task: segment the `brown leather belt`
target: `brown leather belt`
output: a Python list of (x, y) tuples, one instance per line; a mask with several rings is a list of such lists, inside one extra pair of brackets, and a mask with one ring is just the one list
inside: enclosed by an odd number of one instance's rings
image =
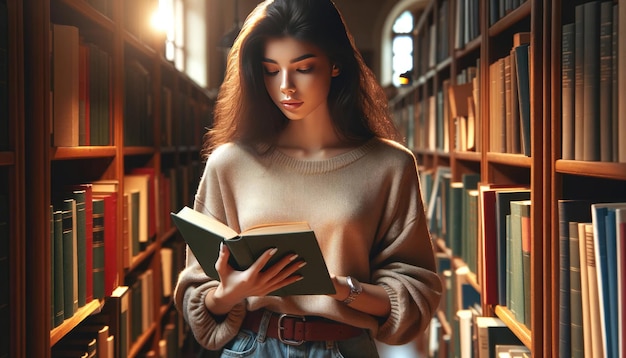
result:
[[(338, 341), (353, 338), (363, 333), (363, 329), (316, 316), (304, 316), (272, 313), (266, 333), (268, 337), (275, 338), (286, 344), (293, 345), (299, 345), (307, 341)], [(264, 312), (263, 310), (247, 312), (241, 328), (258, 332), (260, 327)]]

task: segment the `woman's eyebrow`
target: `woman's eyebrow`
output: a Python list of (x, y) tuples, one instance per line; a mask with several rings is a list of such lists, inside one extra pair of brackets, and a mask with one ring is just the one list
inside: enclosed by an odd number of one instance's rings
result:
[[(310, 58), (312, 58), (317, 57), (313, 54), (305, 54), (303, 55), (298, 57), (291, 60), (290, 59), (290, 63), (294, 63)], [(269, 58), (264, 58), (263, 57), (262, 62), (272, 63), (277, 64), (277, 61), (274, 60)]]

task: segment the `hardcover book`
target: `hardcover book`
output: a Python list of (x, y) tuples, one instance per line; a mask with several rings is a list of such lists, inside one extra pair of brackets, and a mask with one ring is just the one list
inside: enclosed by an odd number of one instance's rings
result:
[(306, 222), (279, 223), (256, 226), (241, 233), (236, 232), (224, 224), (213, 218), (187, 207), (183, 207), (178, 213), (171, 213), (172, 219), (207, 275), (213, 278), (219, 278), (214, 266), (219, 254), (221, 243), (227, 245), (231, 253), (230, 263), (235, 269), (244, 270), (254, 263), (257, 258), (268, 249), (273, 248), (279, 249), (277, 253), (268, 265), (273, 264), (282, 257), (295, 253), (307, 264), (297, 271), (304, 279), (270, 293), (277, 296), (325, 294), (331, 294), (335, 292), (328, 270), (314, 233)]

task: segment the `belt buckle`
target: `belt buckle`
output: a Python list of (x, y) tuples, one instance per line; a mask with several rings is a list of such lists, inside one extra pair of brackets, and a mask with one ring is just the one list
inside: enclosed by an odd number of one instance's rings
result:
[(303, 322), (307, 321), (306, 320), (305, 316), (297, 315), (285, 314), (281, 314), (278, 319), (278, 325), (277, 329), (278, 337), (281, 342), (285, 344), (294, 346), (298, 346), (304, 343), (306, 341), (304, 340), (295, 340), (285, 339), (283, 336), (284, 327), (283, 324), (283, 320), (286, 318), (294, 318), (299, 319)]

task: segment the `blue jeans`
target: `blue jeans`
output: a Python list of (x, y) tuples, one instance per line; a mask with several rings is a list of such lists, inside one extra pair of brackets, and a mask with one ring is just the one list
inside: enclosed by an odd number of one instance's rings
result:
[(306, 342), (298, 346), (288, 345), (277, 339), (266, 336), (270, 315), (265, 314), (261, 323), (258, 333), (248, 330), (241, 330), (238, 334), (223, 350), (221, 357), (226, 358), (262, 357), (273, 358), (287, 357), (292, 358), (350, 358), (354, 357), (363, 358), (378, 358), (379, 356), (374, 342), (365, 329), (360, 336), (351, 339), (340, 341), (316, 341)]

